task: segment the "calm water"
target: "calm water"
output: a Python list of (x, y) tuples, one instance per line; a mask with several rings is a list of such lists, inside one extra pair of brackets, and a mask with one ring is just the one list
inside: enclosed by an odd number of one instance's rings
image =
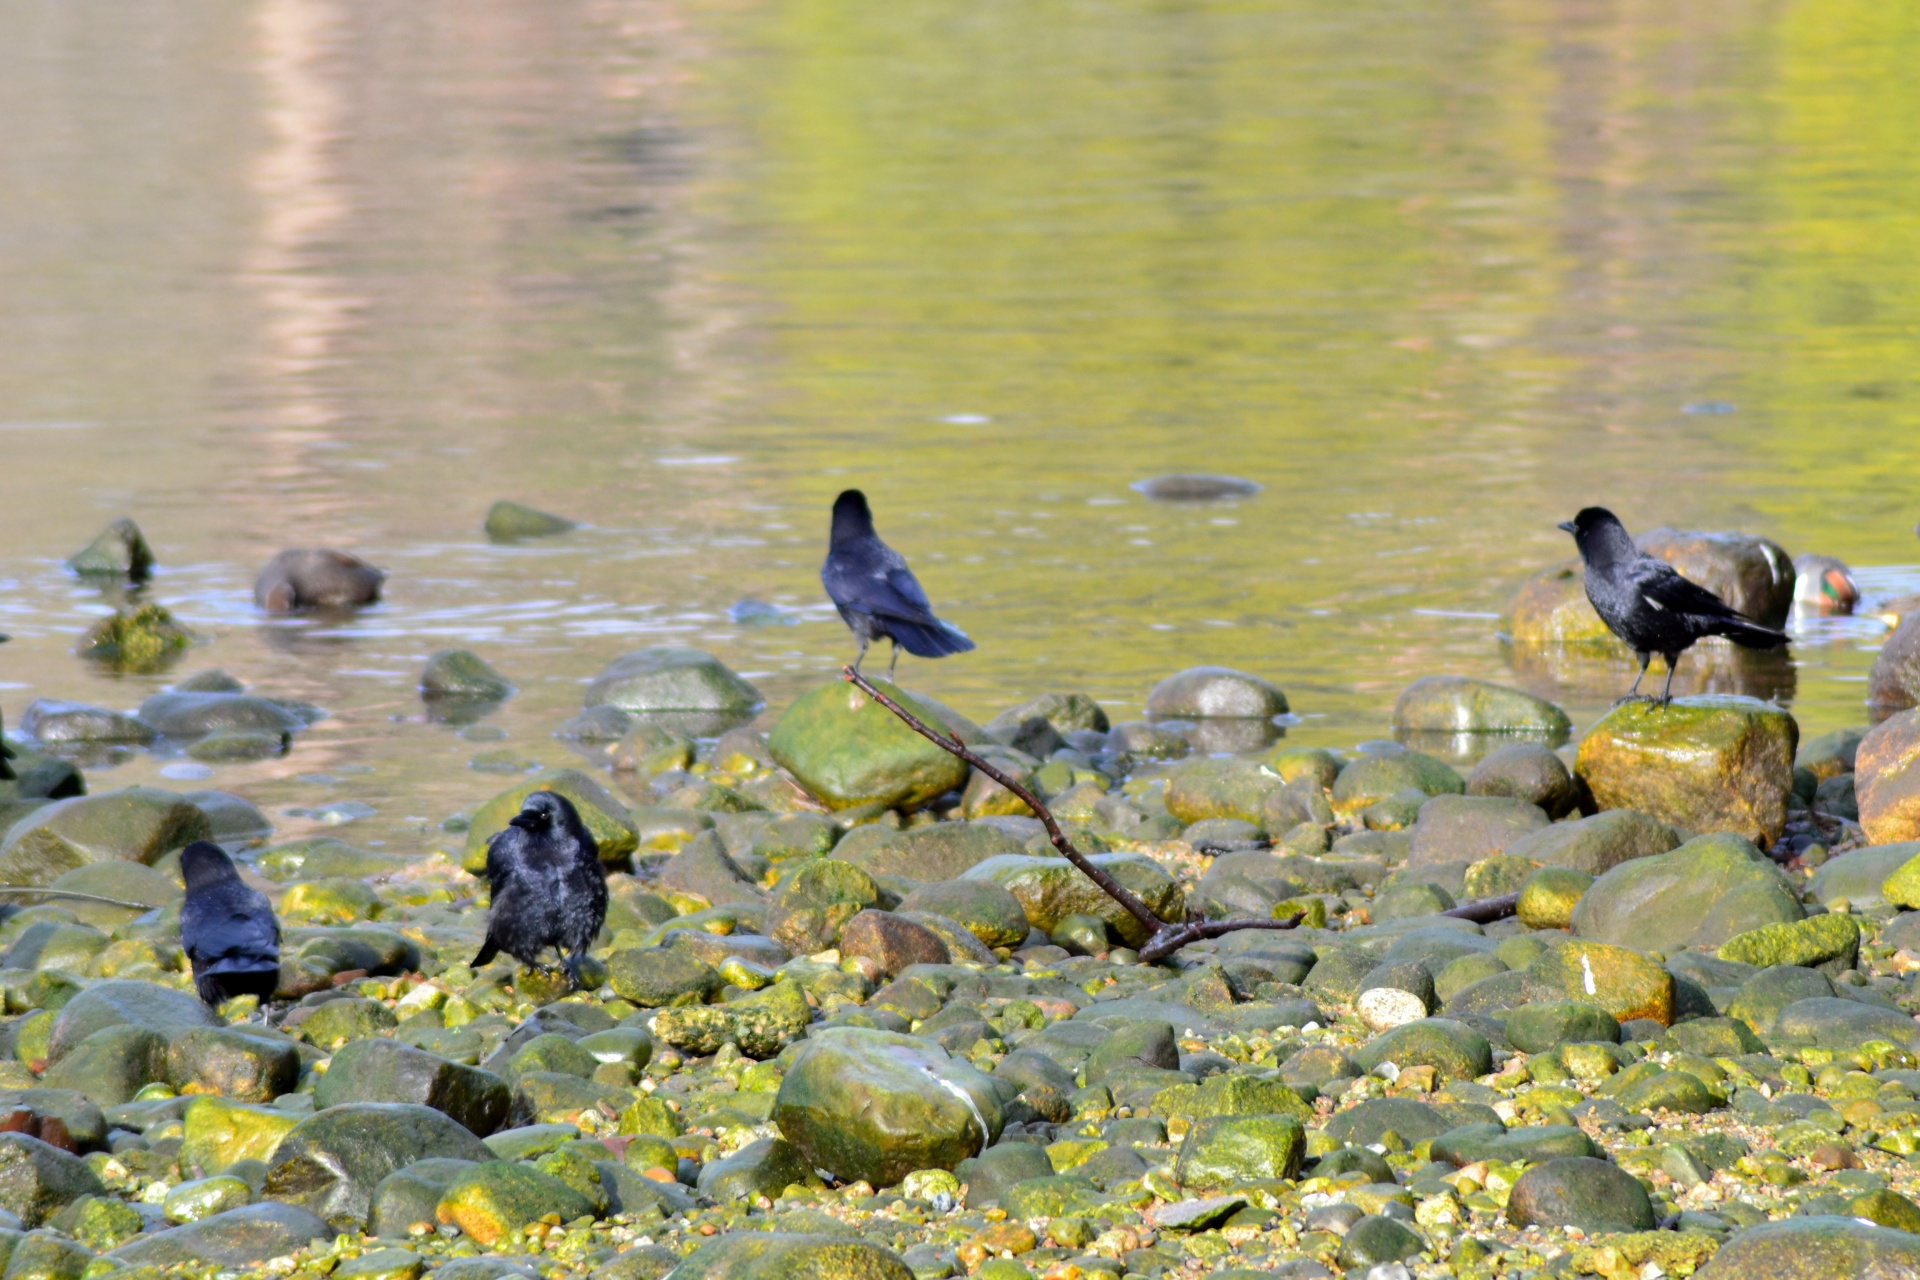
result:
[[(1609, 672), (1509, 666), (1495, 616), (1523, 576), (1571, 551), (1554, 522), (1602, 500), (1635, 526), (1742, 528), (1860, 565), (1872, 596), (1920, 587), (1920, 328), (1920, 22), (1869, 0), (1710, 0), (1681, 12), (1580, 0), (956, 2), (854, 7), (752, 0), (433, 0), (399, 7), (343, 0), (220, 0), (101, 13), (51, 0), (4, 0), (0, 18), (0, 632), (0, 703), (14, 720), (35, 695), (132, 706), (168, 678), (109, 678), (70, 653), (79, 632), (109, 606), (59, 566), (109, 518), (135, 516), (163, 561), (152, 592), (209, 639), (174, 674), (215, 666), (334, 712), (282, 761), (218, 768), (210, 779), (279, 812), (351, 797), (379, 809), (346, 834), (424, 848), (426, 825), (504, 785), (466, 765), (483, 748), (423, 719), (413, 678), (436, 648), (473, 646), (523, 689), (492, 721), (531, 762), (570, 759), (548, 736), (592, 674), (623, 650), (668, 639), (709, 647), (759, 683), (776, 710), (852, 652), (815, 579), (832, 494), (858, 483), (945, 613), (982, 642), (975, 655), (902, 667), (904, 679), (980, 717), (1042, 689), (1084, 689), (1132, 715), (1156, 677), (1201, 661), (1245, 667), (1279, 681), (1302, 716), (1293, 737), (1338, 745), (1381, 734), (1396, 690), (1433, 671), (1525, 680), (1590, 719), (1613, 688)], [(252, 574), (285, 545), (343, 545), (391, 570), (388, 602), (345, 627), (262, 622), (249, 603)], [(1803, 634), (1793, 704), (1809, 733), (1858, 721), (1878, 626), (1860, 619)], [(1257, 498), (1217, 507), (1151, 505), (1128, 484), (1166, 470), (1229, 471), (1267, 486)], [(590, 528), (516, 549), (488, 545), (479, 520), (499, 496), (566, 513)], [(797, 626), (737, 627), (726, 609), (745, 596), (783, 605)], [(142, 757), (94, 780), (99, 787), (159, 779), (168, 762)]]

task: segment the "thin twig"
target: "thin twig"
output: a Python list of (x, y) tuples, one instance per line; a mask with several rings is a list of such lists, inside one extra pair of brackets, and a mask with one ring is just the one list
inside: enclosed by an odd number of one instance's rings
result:
[(884, 693), (851, 666), (843, 669), (844, 677), (926, 739), (975, 768), (1021, 799), (1043, 823), (1052, 844), (1060, 853), (1149, 931), (1150, 937), (1139, 949), (1140, 960), (1150, 963), (1162, 959), (1192, 942), (1246, 929), (1289, 930), (1300, 924), (1302, 913), (1283, 920), (1242, 919), (1177, 923), (1165, 920), (1073, 845), (1043, 801), (1029, 788), (970, 749), (957, 735), (936, 731)]
[(77, 891), (25, 886), (0, 886), (0, 896), (19, 895), (63, 898), (93, 902), (141, 911), (148, 911), (158, 909), (150, 904), (140, 903)]

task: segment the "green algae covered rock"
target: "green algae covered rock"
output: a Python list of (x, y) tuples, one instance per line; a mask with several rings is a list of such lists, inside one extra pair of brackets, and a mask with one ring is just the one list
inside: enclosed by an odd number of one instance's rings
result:
[(594, 1214), (594, 1205), (584, 1194), (555, 1177), (545, 1174), (527, 1164), (495, 1160), (477, 1164), (451, 1182), (435, 1209), (439, 1221), (457, 1226), (481, 1245), (494, 1246), (510, 1233), (553, 1213), (563, 1222)]
[(1755, 1225), (1733, 1235), (1696, 1275), (1699, 1280), (1828, 1280), (1841, 1276), (1885, 1280), (1920, 1274), (1920, 1236), (1847, 1217), (1819, 1216), (1798, 1217)]
[(702, 1056), (717, 1052), (723, 1044), (734, 1044), (746, 1058), (769, 1059), (805, 1034), (812, 1012), (797, 982), (779, 981), (756, 993), (722, 1005), (694, 1005), (664, 1008), (649, 1022), (654, 1035), (677, 1048)]
[(491, 1072), (453, 1062), (434, 1054), (387, 1039), (376, 1037), (352, 1041), (336, 1052), (314, 1090), (315, 1105), (322, 1109), (349, 1103), (408, 1103), (422, 1105), (448, 1115), (478, 1137), (490, 1135), (505, 1122), (513, 1099), (506, 1081)]
[(1269, 767), (1256, 761), (1204, 758), (1183, 765), (1170, 775), (1165, 797), (1166, 810), (1185, 824), (1224, 817), (1259, 824), (1269, 798), (1287, 783)]
[(1618, 1021), (1603, 1008), (1583, 1001), (1565, 1000), (1523, 1005), (1511, 1011), (1505, 1018), (1505, 1029), (1508, 1041), (1517, 1049), (1530, 1054), (1542, 1053), (1566, 1043), (1619, 1042), (1620, 1032)]
[(209, 1174), (217, 1174), (242, 1161), (270, 1162), (283, 1139), (299, 1124), (304, 1117), (265, 1106), (247, 1104), (207, 1094), (190, 1100), (184, 1112), (184, 1136), (180, 1152), (182, 1167), (197, 1167)]
[(1798, 922), (1805, 914), (1797, 892), (1782, 872), (1740, 835), (1722, 834), (1697, 838), (1669, 853), (1629, 861), (1604, 874), (1583, 894), (1570, 921), (1574, 934), (1627, 947), (1671, 953), (1690, 946), (1718, 947), (1737, 935), (1771, 924)]
[(1202, 1191), (1226, 1189), (1248, 1181), (1295, 1178), (1305, 1151), (1305, 1131), (1299, 1119), (1284, 1115), (1257, 1116), (1213, 1116), (1198, 1120), (1183, 1139), (1175, 1166), (1175, 1179), (1187, 1190)]
[(603, 863), (621, 863), (639, 846), (638, 830), (626, 805), (591, 776), (574, 769), (556, 769), (537, 774), (486, 801), (472, 816), (462, 859), (463, 868), (476, 876), (485, 872), (487, 840), (504, 828), (533, 792), (545, 790), (565, 796), (575, 807), (596, 842)]
[(81, 866), (116, 860), (149, 864), (192, 841), (211, 838), (212, 830), (205, 813), (177, 793), (142, 787), (132, 787), (105, 793), (62, 800), (41, 807), (8, 830), (0, 848), (0, 883), (40, 887)]
[(1570, 927), (1577, 904), (1596, 880), (1591, 874), (1570, 867), (1548, 866), (1533, 872), (1520, 884), (1516, 915), (1530, 929), (1566, 929)]
[(1674, 980), (1671, 974), (1639, 952), (1618, 946), (1575, 940), (1545, 952), (1525, 970), (1523, 992), (1528, 1002), (1573, 1001), (1596, 1005), (1618, 1022), (1644, 1017), (1668, 1026), (1673, 1022)]
[(1430, 676), (1417, 680), (1400, 693), (1393, 710), (1393, 727), (1399, 731), (1482, 734), (1524, 734), (1563, 742), (1573, 726), (1565, 712), (1549, 701), (1488, 681), (1456, 676)]
[(1031, 926), (1018, 899), (1000, 885), (988, 881), (966, 880), (947, 880), (924, 885), (901, 900), (898, 910), (904, 913), (921, 913), (945, 917), (966, 929), (983, 944), (992, 947), (1016, 947), (1024, 940)]
[(0, 1133), (0, 1207), (14, 1213), (27, 1228), (37, 1226), (83, 1195), (102, 1195), (106, 1190), (85, 1160), (22, 1133)]
[(630, 652), (614, 660), (588, 685), (584, 702), (586, 707), (611, 706), (630, 713), (704, 713), (717, 724), (724, 719), (745, 720), (765, 704), (760, 692), (714, 657), (700, 650), (676, 646), (654, 646)]
[(1403, 791), (1414, 791), (1429, 796), (1465, 794), (1465, 781), (1457, 771), (1443, 761), (1421, 752), (1407, 750), (1380, 754), (1365, 754), (1343, 768), (1330, 791), (1334, 813), (1344, 818), (1350, 818), (1371, 806)]
[(574, 521), (507, 500), (500, 500), (492, 504), (483, 522), (483, 530), (492, 541), (509, 542), (527, 538), (550, 536), (570, 531), (578, 527)]
[(119, 579), (131, 582), (143, 582), (150, 576), (156, 558), (134, 520), (123, 517), (112, 522), (86, 546), (66, 561), (69, 570), (83, 577)]
[(1353, 1053), (1353, 1061), (1367, 1073), (1389, 1061), (1400, 1067), (1431, 1066), (1440, 1081), (1471, 1080), (1493, 1071), (1490, 1042), (1464, 1023), (1442, 1018), (1427, 1018), (1403, 1024), (1376, 1036)]
[(807, 1163), (790, 1143), (778, 1138), (765, 1138), (750, 1144), (732, 1155), (704, 1166), (699, 1176), (698, 1191), (721, 1204), (764, 1195), (776, 1199), (789, 1185), (817, 1183)]
[(312, 1213), (287, 1204), (263, 1203), (230, 1210), (187, 1225), (140, 1237), (106, 1256), (127, 1268), (197, 1265), (209, 1272), (216, 1268), (248, 1268), (298, 1252), (314, 1239), (332, 1235), (328, 1224)]
[(849, 855), (846, 860), (875, 876), (892, 876), (927, 882), (954, 880), (990, 857), (1024, 853), (1026, 844), (999, 827), (980, 822), (947, 822), (935, 823), (891, 834)]
[[(784, 712), (766, 739), (768, 752), (809, 793), (836, 811), (874, 803), (902, 809), (916, 808), (967, 783), (969, 766), (919, 735), (849, 682), (837, 681), (803, 695)], [(948, 731), (948, 723), (924, 702), (886, 682), (875, 681), (876, 687), (936, 730)]]
[(1179, 1084), (1168, 1087), (1154, 1096), (1151, 1109), (1155, 1115), (1193, 1119), (1216, 1116), (1287, 1115), (1304, 1122), (1312, 1119), (1315, 1113), (1296, 1091), (1279, 1081), (1238, 1074), (1224, 1074), (1211, 1077), (1198, 1084)]
[(1764, 845), (1779, 839), (1784, 826), (1799, 728), (1788, 713), (1756, 699), (1715, 695), (1677, 699), (1666, 707), (1650, 702), (1622, 703), (1589, 730), (1580, 745), (1575, 772), (1601, 810), (1624, 808), (1645, 812), (1688, 833), (1732, 832)]
[(890, 1186), (917, 1169), (949, 1169), (994, 1142), (1003, 1123), (1000, 1099), (990, 1079), (931, 1041), (883, 1031), (846, 1028), (817, 1031), (792, 1060), (775, 1100), (774, 1121), (783, 1136), (799, 1150), (810, 1166), (845, 1180), (863, 1179), (877, 1186)]
[(1541, 570), (1526, 581), (1511, 600), (1503, 616), (1503, 628), (1516, 645), (1577, 645), (1626, 657), (1627, 649), (1611, 632), (1592, 607), (1586, 595), (1583, 570), (1577, 563)]
[(723, 981), (714, 969), (689, 952), (674, 947), (657, 946), (621, 949), (607, 956), (608, 982), (620, 997), (644, 1009), (700, 1004), (721, 987)]
[(1508, 1130), (1502, 1124), (1482, 1124), (1465, 1125), (1432, 1139), (1432, 1159), (1462, 1166), (1482, 1161), (1541, 1163), (1556, 1158), (1603, 1155), (1602, 1151), (1579, 1127), (1571, 1125), (1523, 1126)]
[(1734, 936), (1718, 949), (1720, 959), (1762, 967), (1789, 965), (1812, 968), (1833, 961), (1845, 961), (1844, 967), (1851, 967), (1852, 958), (1857, 956), (1861, 936), (1859, 926), (1851, 916), (1824, 914), (1793, 922), (1772, 924)]
[(145, 604), (135, 608), (122, 610), (95, 623), (82, 638), (75, 652), (116, 672), (128, 674), (151, 674), (161, 671), (194, 643), (195, 636), (165, 608), (157, 604)]
[(366, 1221), (374, 1188), (388, 1175), (416, 1161), (433, 1157), (488, 1161), (493, 1155), (478, 1137), (447, 1115), (422, 1105), (387, 1103), (357, 1103), (336, 1106), (314, 1113), (282, 1138), (267, 1172), (263, 1196), (313, 1211), (341, 1230), (358, 1230)]
[[(1147, 929), (1065, 858), (1006, 855), (991, 858), (968, 871), (963, 879), (991, 881), (1008, 890), (1020, 903), (1033, 927), (1049, 933), (1070, 915), (1098, 915), (1127, 945), (1136, 947), (1147, 941)], [(1181, 888), (1157, 863), (1136, 854), (1094, 855), (1089, 859), (1146, 903), (1161, 919), (1183, 919), (1185, 904)]]
[(1578, 1156), (1553, 1159), (1530, 1169), (1514, 1184), (1507, 1207), (1508, 1220), (1519, 1226), (1576, 1227), (1588, 1232), (1649, 1230), (1656, 1224), (1649, 1195), (1639, 1181), (1617, 1166), (1598, 1158)]
[(914, 1280), (915, 1274), (897, 1255), (871, 1243), (838, 1235), (811, 1235), (765, 1232), (742, 1232), (721, 1236), (697, 1249), (668, 1274), (665, 1280)]
[(192, 994), (139, 980), (107, 980), (88, 986), (61, 1007), (53, 1023), (47, 1055), (50, 1062), (56, 1062), (94, 1033), (108, 1027), (126, 1024), (157, 1033), (167, 1039), (198, 1027), (224, 1026), (219, 1017)]
[(515, 693), (515, 686), (488, 663), (470, 650), (456, 649), (437, 652), (428, 661), (419, 680), (419, 692), (427, 699), (465, 700), (479, 702), (498, 702)]

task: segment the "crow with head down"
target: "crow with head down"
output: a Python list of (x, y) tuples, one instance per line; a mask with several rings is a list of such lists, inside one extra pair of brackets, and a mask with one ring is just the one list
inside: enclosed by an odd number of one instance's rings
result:
[(181, 943), (190, 961), (197, 991), (204, 1002), (215, 1007), (239, 995), (252, 994), (265, 1002), (279, 986), (281, 928), (271, 905), (263, 894), (242, 882), (229, 856), (216, 844), (198, 840), (188, 845), (180, 857), (186, 892), (179, 918)]
[(569, 800), (550, 790), (529, 794), (520, 812), (488, 842), (486, 874), (493, 890), (486, 939), (472, 965), (481, 967), (503, 952), (542, 974), (552, 972), (541, 960), (548, 948), (556, 949), (574, 987), (584, 985), (578, 966), (605, 921), (609, 894), (595, 841)]

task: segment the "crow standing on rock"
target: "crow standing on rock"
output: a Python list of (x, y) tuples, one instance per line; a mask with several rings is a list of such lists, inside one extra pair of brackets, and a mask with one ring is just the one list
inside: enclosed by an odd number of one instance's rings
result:
[(552, 972), (540, 959), (548, 947), (556, 949), (575, 988), (584, 985), (578, 966), (605, 921), (609, 896), (596, 842), (568, 798), (551, 791), (537, 791), (528, 796), (521, 811), (488, 841), (486, 873), (491, 885), (491, 907), (485, 944), (471, 963), (477, 968), (503, 952), (542, 974)]
[(179, 919), (181, 943), (191, 963), (197, 992), (205, 1003), (215, 1007), (239, 995), (250, 994), (265, 1002), (279, 985), (281, 929), (271, 905), (263, 894), (242, 882), (229, 856), (217, 845), (202, 840), (189, 844), (180, 857), (186, 892)]
[(1655, 652), (1664, 656), (1668, 670), (1660, 705), (1669, 705), (1675, 666), (1681, 654), (1702, 638), (1719, 635), (1751, 649), (1776, 649), (1790, 642), (1784, 633), (1763, 626), (1745, 617), (1707, 589), (1684, 578), (1667, 563), (1640, 551), (1617, 518), (1606, 509), (1591, 506), (1557, 527), (1573, 535), (1585, 566), (1585, 589), (1592, 606), (1613, 633), (1627, 643), (1639, 659), (1640, 671), (1623, 702), (1640, 696), (1637, 690)]
[(976, 647), (964, 633), (934, 615), (929, 599), (902, 557), (878, 538), (865, 495), (856, 489), (840, 493), (833, 508), (829, 553), (820, 575), (827, 593), (859, 642), (860, 652), (852, 667), (857, 672), (871, 642), (883, 638), (893, 641), (890, 681), (901, 648), (918, 657), (935, 658), (968, 651)]

